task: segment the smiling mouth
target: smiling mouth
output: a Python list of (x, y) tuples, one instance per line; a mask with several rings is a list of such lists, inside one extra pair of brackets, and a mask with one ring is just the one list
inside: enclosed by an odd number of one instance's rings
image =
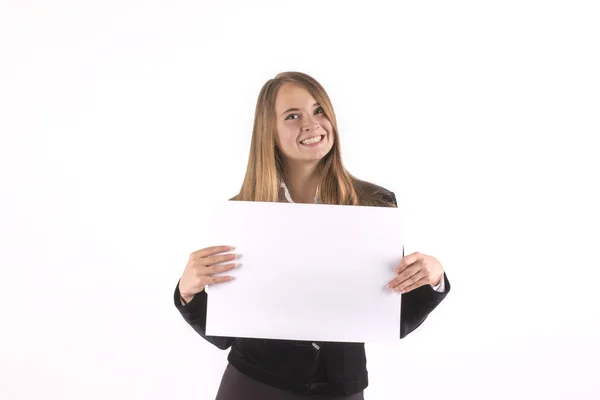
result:
[(306, 145), (312, 145), (320, 142), (324, 139), (325, 135), (319, 135), (309, 138), (306, 139), (300, 142), (301, 144)]

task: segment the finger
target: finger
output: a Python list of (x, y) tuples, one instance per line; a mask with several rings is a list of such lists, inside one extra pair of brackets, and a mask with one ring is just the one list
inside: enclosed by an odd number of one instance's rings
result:
[(406, 280), (392, 288), (394, 291), (402, 293), (405, 289), (426, 278), (426, 274), (422, 271), (419, 271), (418, 273), (412, 276)]
[(402, 258), (402, 259), (399, 264), (395, 271), (398, 274), (405, 270), (407, 268), (411, 265), (423, 258), (423, 254), (419, 253), (420, 252), (416, 252)]
[(403, 293), (401, 294), (407, 293), (417, 288), (426, 285), (424, 284), (428, 284), (428, 280), (426, 276), (425, 276), (414, 283), (405, 287), (398, 292)]
[(192, 259), (196, 259), (203, 258), (217, 254), (229, 251), (232, 249), (232, 246), (211, 246), (213, 247), (208, 247), (191, 253), (190, 258)]
[(207, 266), (202, 266), (198, 269), (198, 273), (201, 275), (209, 275), (216, 274), (232, 270), (238, 266), (238, 264), (236, 263), (231, 263), (227, 264), (210, 266), (206, 267)]
[(228, 282), (232, 280), (234, 278), (231, 276), (212, 276), (207, 278), (207, 283), (208, 285), (212, 285), (222, 283)]
[(221, 263), (233, 260), (239, 257), (235, 254), (225, 254), (227, 255), (223, 255), (211, 256), (196, 260), (194, 260), (194, 264), (196, 265), (205, 266), (212, 266), (212, 265)]
[(389, 282), (389, 287), (394, 287), (400, 284), (416, 274), (420, 271), (420, 268), (417, 262), (406, 269), (401, 273)]

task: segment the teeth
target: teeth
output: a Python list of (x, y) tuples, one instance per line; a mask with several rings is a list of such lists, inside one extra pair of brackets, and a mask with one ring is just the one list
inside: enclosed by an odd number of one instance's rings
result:
[(316, 143), (321, 141), (322, 139), (322, 135), (320, 135), (315, 137), (303, 140), (301, 143), (306, 145)]

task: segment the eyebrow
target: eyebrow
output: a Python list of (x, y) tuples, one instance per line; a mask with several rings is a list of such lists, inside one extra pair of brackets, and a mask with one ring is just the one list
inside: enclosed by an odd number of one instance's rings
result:
[[(282, 116), (287, 113), (291, 111), (300, 111), (300, 109), (296, 108), (291, 108), (287, 110), (281, 114)], [(318, 103), (316, 103), (312, 105), (314, 106), (312, 107), (316, 106), (320, 106), (320, 104)]]

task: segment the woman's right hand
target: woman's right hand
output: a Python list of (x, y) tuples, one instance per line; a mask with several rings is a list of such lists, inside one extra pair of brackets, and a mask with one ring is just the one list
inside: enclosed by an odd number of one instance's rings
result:
[(198, 293), (205, 289), (205, 285), (227, 282), (234, 278), (230, 276), (212, 276), (210, 275), (229, 271), (233, 269), (238, 265), (235, 263), (229, 263), (220, 265), (216, 265), (236, 259), (238, 255), (232, 254), (222, 254), (232, 249), (232, 246), (214, 246), (195, 251), (191, 254), (179, 283), (179, 289), (182, 299), (187, 303)]

